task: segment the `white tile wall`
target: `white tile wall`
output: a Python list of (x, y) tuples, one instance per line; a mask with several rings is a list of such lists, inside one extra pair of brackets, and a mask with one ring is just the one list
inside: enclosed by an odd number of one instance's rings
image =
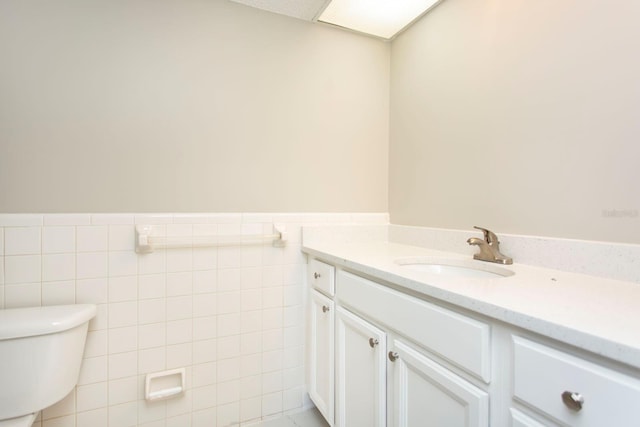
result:
[[(66, 214), (44, 215), (0, 214), (0, 308), (75, 303), (95, 303), (98, 307), (98, 316), (91, 322), (78, 386), (67, 398), (42, 412), (35, 423), (35, 427), (207, 427), (240, 425), (301, 408), (305, 401), (304, 368), (304, 283), (305, 259), (300, 250), (302, 225), (346, 223), (387, 224), (387, 214), (252, 214)], [(286, 247), (258, 246), (160, 250), (140, 256), (134, 252), (134, 224), (158, 224), (166, 235), (225, 235), (271, 233), (273, 222), (286, 224), (290, 239)], [(179, 399), (149, 403), (144, 400), (144, 374), (176, 367), (187, 367), (187, 391)]]

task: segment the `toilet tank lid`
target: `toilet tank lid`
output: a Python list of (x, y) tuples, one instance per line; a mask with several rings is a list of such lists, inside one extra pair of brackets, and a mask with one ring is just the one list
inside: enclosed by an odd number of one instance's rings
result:
[(92, 304), (76, 304), (72, 305), (64, 305), (8, 309), (0, 310), (0, 340), (41, 335), (59, 332), (73, 328), (87, 322), (96, 315), (96, 306)]

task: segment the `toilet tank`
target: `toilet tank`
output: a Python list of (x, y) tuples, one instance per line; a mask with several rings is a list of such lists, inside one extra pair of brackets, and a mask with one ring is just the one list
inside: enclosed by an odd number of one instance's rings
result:
[(0, 310), (0, 420), (21, 416), (39, 411), (57, 402), (66, 396), (77, 383), (86, 339), (89, 321), (96, 315), (96, 306), (89, 304), (10, 309)]

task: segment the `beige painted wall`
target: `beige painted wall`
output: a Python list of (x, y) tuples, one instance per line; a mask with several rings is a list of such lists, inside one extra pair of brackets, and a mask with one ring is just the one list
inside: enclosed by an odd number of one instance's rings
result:
[(392, 43), (390, 146), (390, 210), (392, 223), (466, 229), (479, 224), (499, 232), (640, 243), (640, 25), (640, 4), (637, 0), (599, 1), (579, 1), (447, 0)]
[(373, 39), (253, 9), (223, 0), (56, 0), (2, 0), (0, 8), (0, 212), (170, 212), (333, 211), (387, 211), (388, 152), (389, 45)]

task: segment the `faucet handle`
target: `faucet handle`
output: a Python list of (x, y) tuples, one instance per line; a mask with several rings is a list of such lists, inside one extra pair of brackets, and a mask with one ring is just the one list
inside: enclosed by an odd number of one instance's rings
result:
[(499, 243), (497, 235), (491, 231), (485, 228), (474, 226), (474, 228), (482, 231), (484, 236), (484, 240), (488, 243), (491, 244), (495, 243)]

